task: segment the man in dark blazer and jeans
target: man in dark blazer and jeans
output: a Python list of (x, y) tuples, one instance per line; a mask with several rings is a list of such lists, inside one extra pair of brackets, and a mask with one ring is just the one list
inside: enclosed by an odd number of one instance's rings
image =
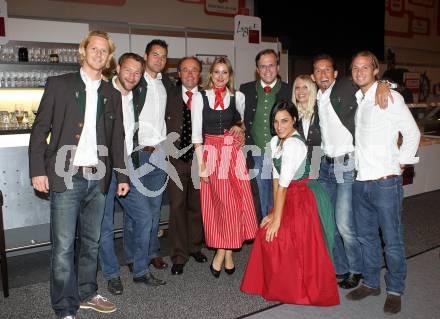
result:
[[(80, 72), (67, 74), (49, 78), (47, 82), (30, 137), (29, 154), (30, 172), (33, 186), (38, 192), (50, 193), (51, 209), (51, 229), (52, 251), (50, 276), (51, 298), (52, 306), (58, 318), (75, 318), (78, 308), (91, 309), (101, 312), (112, 312), (116, 310), (116, 306), (105, 298), (97, 294), (96, 272), (101, 223), (104, 211), (105, 197), (112, 175), (112, 167), (124, 169), (124, 134), (122, 117), (121, 96), (110, 84), (102, 79), (102, 70), (108, 65), (116, 47), (106, 32), (91, 31), (81, 43), (79, 48), (81, 63)], [(125, 196), (129, 190), (128, 177), (118, 172), (118, 196)], [(79, 251), (75, 268), (75, 240), (77, 232), (79, 236)], [(50, 142), (45, 141), (50, 133)]]
[(259, 155), (253, 154), (247, 157), (248, 169), (255, 169), (256, 177), (251, 183), (256, 211), (258, 221), (268, 214), (273, 205), (272, 178), (272, 161), (270, 155), (266, 154), (267, 144), (271, 141), (270, 126), (270, 113), (274, 104), (282, 100), (291, 101), (292, 93), (292, 87), (278, 78), (279, 66), (279, 55), (272, 49), (266, 49), (259, 52), (255, 59), (257, 73), (260, 79), (250, 82), (241, 85), (239, 90), (245, 95), (245, 108), (244, 117), (246, 144), (249, 147), (259, 147), (253, 151), (260, 151)]

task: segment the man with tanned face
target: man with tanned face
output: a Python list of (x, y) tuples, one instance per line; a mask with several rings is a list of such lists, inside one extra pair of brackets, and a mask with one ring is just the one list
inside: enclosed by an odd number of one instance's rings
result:
[[(114, 246), (114, 203), (116, 198), (124, 209), (124, 231), (123, 235), (124, 245), (124, 255), (127, 263), (133, 264), (133, 269), (143, 269), (148, 271), (141, 276), (148, 279), (148, 284), (154, 286), (164, 283), (153, 277), (148, 270), (149, 258), (145, 252), (149, 250), (150, 238), (144, 234), (151, 232), (152, 220), (150, 212), (145, 209), (149, 204), (149, 199), (134, 182), (137, 177), (131, 173), (131, 192), (125, 197), (116, 197), (116, 183), (115, 172), (107, 195), (104, 216), (101, 228), (99, 259), (104, 278), (108, 281), (108, 291), (115, 295), (123, 294), (123, 286), (120, 277), (120, 269)], [(135, 131), (135, 122), (132, 90), (139, 82), (144, 72), (145, 60), (140, 56), (133, 53), (125, 53), (119, 59), (117, 67), (117, 75), (112, 80), (114, 88), (121, 92), (124, 119), (125, 143), (128, 159), (132, 160), (130, 156), (133, 151), (133, 138)]]
[[(328, 55), (324, 54), (316, 56), (313, 60), (313, 71), (312, 78), (316, 83), (319, 89), (317, 99), (322, 141), (321, 146), (323, 153), (319, 175), (319, 180), (326, 189), (332, 200), (335, 210), (336, 231), (335, 236), (334, 263), (340, 287), (346, 289), (354, 288), (358, 285), (362, 277), (363, 268), (361, 247), (357, 237), (352, 207), (352, 186), (355, 178), (354, 159), (354, 136), (355, 124), (354, 119), (357, 108), (355, 93), (358, 89), (356, 85), (350, 78), (344, 77), (336, 82), (337, 72), (333, 58)], [(377, 93), (381, 105), (385, 107), (390, 89), (383, 83)]]
[[(144, 56), (145, 64), (145, 71), (139, 83), (133, 91), (133, 98), (135, 122), (139, 123), (139, 129), (135, 131), (133, 138), (133, 151), (131, 155), (134, 167), (141, 175), (137, 181), (142, 189), (142, 193), (149, 199), (144, 208), (151, 220), (151, 225), (148, 231), (142, 235), (149, 237), (149, 247), (144, 253), (148, 254), (149, 261), (156, 269), (163, 269), (168, 266), (160, 256), (160, 245), (158, 237), (162, 197), (167, 179), (165, 154), (160, 145), (166, 138), (165, 112), (167, 100), (167, 93), (172, 85), (169, 79), (162, 73), (167, 62), (168, 46), (166, 42), (156, 38), (147, 44)], [(137, 268), (128, 261), (132, 267), (135, 282), (143, 282), (150, 285), (151, 280), (145, 277), (145, 269)], [(143, 172), (146, 168), (147, 173)]]
[[(175, 157), (170, 156), (170, 163), (176, 170), (183, 188), (181, 189), (171, 180), (166, 187), (170, 202), (169, 232), (170, 246), (170, 256), (173, 263), (171, 270), (172, 275), (179, 275), (183, 273), (184, 266), (191, 255), (199, 263), (207, 262), (207, 258), (201, 251), (201, 245), (203, 238), (202, 218), (200, 204), (200, 191), (194, 187), (191, 171), (194, 150), (192, 146), (188, 151)], [(167, 133), (177, 132), (180, 136), (174, 143), (176, 149), (181, 150), (191, 145), (191, 117), (192, 95), (199, 91), (199, 84), (202, 65), (196, 57), (184, 57), (179, 62), (177, 68), (181, 84), (171, 90), (168, 100), (166, 114)]]
[[(420, 132), (412, 115), (405, 103), (403, 98), (398, 92), (392, 92), (393, 100), (386, 109), (381, 109), (374, 103), (374, 95), (378, 84), (379, 62), (375, 55), (368, 51), (363, 51), (355, 54), (351, 65), (353, 80), (360, 88), (356, 95), (359, 106), (356, 115), (356, 145), (355, 149), (357, 177), (353, 187), (353, 199), (355, 222), (357, 229), (357, 235), (362, 247), (364, 267), (362, 285), (348, 294), (347, 298), (351, 300), (360, 300), (370, 296), (380, 294), (380, 274), (383, 262), (382, 255), (381, 236), (384, 242), (384, 252), (387, 268), (385, 276), (387, 296), (383, 309), (386, 314), (395, 314), (401, 311), (401, 296), (404, 292), (406, 275), (406, 263), (403, 238), (403, 227), (401, 219), (403, 195), (402, 179), (401, 175), (405, 165), (418, 163), (419, 158), (415, 157), (420, 139)], [(403, 136), (402, 144), (398, 146), (399, 133)], [(380, 228), (382, 236), (378, 234)]]
[(245, 95), (245, 105), (244, 122), (246, 130), (245, 135), (246, 145), (251, 146), (256, 145), (261, 152), (260, 155), (256, 155), (248, 156), (248, 165), (249, 169), (254, 168), (257, 174), (255, 179), (251, 183), (253, 192), (254, 202), (256, 208), (258, 221), (268, 214), (273, 205), (272, 176), (272, 164), (270, 155), (266, 154), (266, 149), (271, 150), (267, 146), (271, 139), (270, 126), (270, 113), (274, 104), (282, 100), (289, 101), (292, 95), (292, 87), (280, 80), (278, 75), (279, 69), (279, 58), (277, 53), (271, 49), (266, 49), (259, 52), (255, 58), (257, 75), (259, 75), (259, 80), (246, 83), (241, 85), (239, 90)]

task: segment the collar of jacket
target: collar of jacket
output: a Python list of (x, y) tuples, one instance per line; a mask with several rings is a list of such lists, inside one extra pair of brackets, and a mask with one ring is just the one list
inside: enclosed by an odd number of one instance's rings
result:
[[(75, 77), (75, 96), (76, 102), (81, 111), (83, 115), (85, 114), (86, 100), (86, 88), (85, 84), (82, 79), (79, 70)], [(96, 120), (98, 121), (102, 115), (106, 104), (108, 100), (108, 93), (105, 89), (104, 82), (102, 79), (100, 85), (97, 91), (98, 95), (97, 111), (96, 116)]]

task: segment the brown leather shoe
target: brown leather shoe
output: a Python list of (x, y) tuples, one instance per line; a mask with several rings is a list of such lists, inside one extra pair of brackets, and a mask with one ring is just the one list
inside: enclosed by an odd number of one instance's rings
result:
[(111, 302), (106, 298), (100, 295), (97, 295), (87, 301), (83, 302), (80, 303), (80, 308), (83, 309), (90, 309), (103, 313), (109, 313), (113, 312), (117, 310), (116, 305)]
[(355, 301), (361, 300), (369, 296), (376, 296), (380, 294), (381, 293), (380, 288), (370, 288), (364, 285), (363, 284), (346, 295), (346, 298), (350, 300)]
[(150, 264), (152, 265), (157, 269), (164, 269), (168, 267), (168, 264), (161, 258), (163, 257), (158, 257), (151, 259)]
[(387, 296), (383, 309), (384, 313), (390, 315), (396, 314), (400, 312), (401, 310), (401, 296), (391, 294), (387, 294)]

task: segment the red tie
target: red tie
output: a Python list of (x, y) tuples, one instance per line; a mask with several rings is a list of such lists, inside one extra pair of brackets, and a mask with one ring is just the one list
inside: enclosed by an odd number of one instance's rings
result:
[(272, 89), (270, 86), (265, 86), (264, 89), (265, 94), (266, 93), (270, 93)]
[(223, 110), (224, 110), (224, 105), (222, 93), (223, 93), (226, 91), (226, 87), (221, 87), (223, 88), (214, 88), (215, 96), (214, 110), (216, 110), (218, 106), (219, 107)]
[(188, 97), (188, 99), (187, 103), (186, 103), (189, 110), (191, 110), (191, 105), (193, 92), (191, 91), (187, 91), (185, 92)]

